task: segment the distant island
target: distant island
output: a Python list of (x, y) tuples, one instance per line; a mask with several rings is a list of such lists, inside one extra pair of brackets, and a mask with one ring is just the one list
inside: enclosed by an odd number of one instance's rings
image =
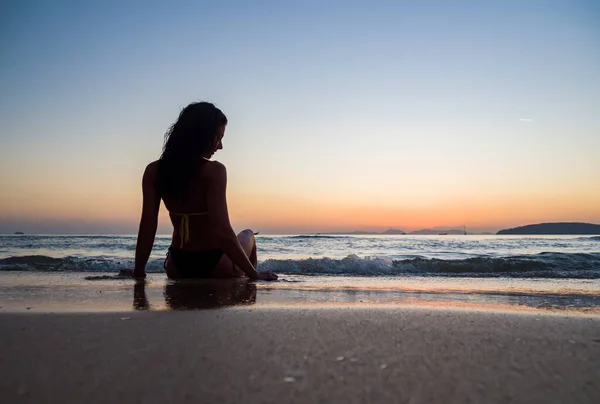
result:
[(419, 230), (413, 231), (408, 234), (413, 235), (462, 235), (466, 234), (465, 230), (461, 229), (451, 229), (447, 230), (443, 229), (423, 229)]
[(404, 231), (396, 229), (389, 229), (383, 232), (365, 231), (360, 231), (358, 230), (350, 232), (326, 233), (320, 233), (323, 234), (334, 234), (355, 235), (403, 235), (407, 234)]
[[(391, 228), (387, 230), (382, 232), (370, 231), (364, 231), (358, 230), (347, 232), (337, 232), (319, 233), (317, 234), (340, 235), (408, 235), (463, 235), (467, 234), (465, 229), (443, 229), (445, 228), (424, 229), (408, 232), (408, 233), (402, 230)], [(483, 234), (492, 234), (490, 233), (480, 233)]]
[(402, 235), (407, 234), (401, 230), (393, 229), (389, 229), (385, 231), (380, 234), (397, 235)]
[(600, 225), (587, 223), (567, 222), (560, 223), (546, 223), (534, 224), (501, 230), (496, 233), (498, 235), (600, 235)]
[(13, 234), (17, 235), (22, 235), (25, 233), (18, 231)]
[[(556, 223), (547, 223), (533, 224), (507, 229), (502, 229), (494, 234), (500, 235), (600, 235), (600, 224), (596, 224), (575, 222), (558, 222)], [(468, 234), (491, 235), (494, 233), (480, 232), (466, 232), (467, 228), (459, 229), (449, 229), (440, 227), (436, 228), (423, 229), (407, 232), (397, 229), (391, 228), (382, 232), (357, 230), (349, 232), (337, 232), (319, 233), (317, 234), (342, 235), (464, 235)]]

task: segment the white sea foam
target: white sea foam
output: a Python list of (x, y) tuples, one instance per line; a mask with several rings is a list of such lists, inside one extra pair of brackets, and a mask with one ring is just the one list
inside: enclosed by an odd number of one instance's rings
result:
[[(341, 259), (323, 258), (291, 259), (268, 259), (259, 263), (259, 270), (271, 270), (278, 273), (308, 275), (347, 275), (375, 276), (417, 275), (467, 276), (492, 276), (566, 278), (600, 278), (600, 253), (593, 254), (577, 253), (568, 254), (562, 253), (541, 253), (541, 254), (526, 256), (472, 258), (447, 260), (441, 259), (416, 258), (397, 260), (387, 258), (348, 256)], [(0, 270), (84, 272), (117, 272), (122, 268), (133, 268), (133, 259), (123, 259), (119, 257), (106, 257), (84, 258), (71, 257), (57, 258), (45, 256), (24, 256), (0, 259)], [(163, 272), (163, 259), (150, 259), (147, 268), (147, 272)]]
[[(278, 236), (259, 235), (257, 239), (259, 261), (259, 269), (291, 274), (361, 275), (366, 276), (418, 274), (452, 276), (524, 276), (595, 278), (600, 277), (600, 236), (399, 236), (315, 235)], [(133, 267), (136, 236), (26, 236), (0, 236), (0, 270), (114, 272), (120, 269)], [(146, 271), (162, 273), (164, 258), (172, 237), (158, 236)]]

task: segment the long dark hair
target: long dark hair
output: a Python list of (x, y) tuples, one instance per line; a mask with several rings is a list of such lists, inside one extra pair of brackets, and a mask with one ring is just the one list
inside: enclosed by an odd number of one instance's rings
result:
[(196, 173), (198, 167), (206, 161), (203, 156), (214, 151), (218, 131), (220, 127), (227, 124), (227, 119), (223, 112), (211, 103), (205, 102), (197, 102), (188, 105), (181, 112), (177, 120), (166, 133), (163, 149), (158, 165), (158, 190), (161, 197), (170, 196), (177, 196), (182, 200), (186, 198), (188, 193), (188, 188), (192, 178)]

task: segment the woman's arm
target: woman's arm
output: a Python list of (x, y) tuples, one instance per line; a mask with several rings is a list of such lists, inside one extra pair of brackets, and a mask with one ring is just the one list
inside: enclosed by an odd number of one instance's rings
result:
[(147, 263), (153, 246), (158, 224), (158, 216), (160, 205), (160, 197), (156, 188), (157, 168), (156, 162), (148, 165), (143, 175), (142, 184), (143, 201), (142, 212), (139, 228), (135, 256), (135, 264), (133, 276), (137, 278), (142, 278), (146, 276), (145, 269)]
[(218, 162), (210, 162), (211, 166), (208, 175), (209, 179), (208, 184), (207, 200), (209, 215), (213, 227), (220, 245), (224, 252), (238, 268), (240, 268), (250, 279), (258, 279), (259, 274), (252, 264), (241, 246), (237, 237), (231, 225), (228, 213), (226, 195), (227, 175), (225, 166)]

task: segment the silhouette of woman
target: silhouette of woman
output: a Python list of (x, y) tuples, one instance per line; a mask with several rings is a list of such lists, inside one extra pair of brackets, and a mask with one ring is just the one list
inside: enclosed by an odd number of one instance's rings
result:
[(169, 213), (173, 228), (173, 237), (164, 266), (168, 277), (173, 279), (190, 278), (233, 278), (246, 276), (251, 279), (276, 280), (278, 276), (270, 271), (257, 272), (256, 240), (252, 231), (247, 229), (236, 235), (231, 226), (227, 207), (226, 194), (227, 175), (225, 166), (219, 162), (210, 160), (214, 153), (223, 148), (223, 139), (227, 123), (225, 115), (211, 103), (197, 102), (189, 105), (182, 110), (177, 120), (167, 132), (161, 157), (147, 166), (142, 179), (143, 204), (135, 255), (135, 268), (131, 270), (121, 270), (122, 274), (144, 279), (146, 267), (156, 234), (161, 198)]

